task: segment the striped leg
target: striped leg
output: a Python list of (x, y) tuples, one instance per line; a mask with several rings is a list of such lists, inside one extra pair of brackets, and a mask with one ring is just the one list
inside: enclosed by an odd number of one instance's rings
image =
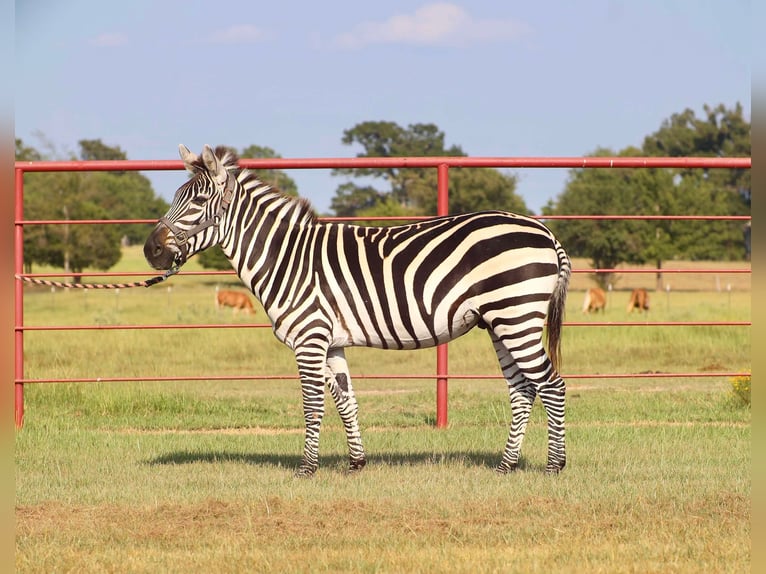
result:
[(517, 467), (522, 443), (525, 434), (530, 412), (534, 402), (536, 394), (536, 387), (526, 379), (516, 365), (511, 355), (503, 344), (496, 336), (492, 335), (493, 343), (503, 375), (507, 382), (512, 412), (512, 420), (508, 437), (500, 464), (494, 469), (499, 473), (503, 474), (514, 471)]
[(326, 342), (315, 339), (303, 343), (295, 348), (295, 353), (301, 381), (302, 400), (305, 424), (305, 438), (303, 458), (295, 477), (310, 477), (316, 472), (318, 465), (319, 436), (322, 419), (324, 415), (324, 380), (327, 351)]
[(328, 352), (327, 363), (328, 370), (327, 377), (327, 384), (345, 429), (348, 445), (350, 462), (349, 471), (354, 472), (361, 470), (365, 466), (366, 460), (358, 420), (358, 406), (353, 389), (347, 363), (343, 349), (332, 349)]
[[(535, 394), (539, 395), (546, 412), (548, 425), (548, 457), (545, 472), (551, 474), (557, 473), (564, 468), (566, 463), (565, 442), (565, 384), (563, 379), (556, 373), (542, 345), (542, 341), (523, 341), (509, 336), (504, 338), (495, 331), (493, 338), (496, 351), (509, 386), (513, 413), (513, 421), (503, 460), (498, 470), (504, 472), (514, 469)], [(506, 457), (510, 465), (505, 469)], [(503, 349), (509, 356), (504, 356)]]
[(554, 371), (551, 375), (551, 379), (540, 384), (538, 391), (541, 401), (546, 410), (548, 422), (548, 460), (545, 471), (550, 474), (555, 474), (563, 470), (566, 464), (565, 437), (565, 381)]

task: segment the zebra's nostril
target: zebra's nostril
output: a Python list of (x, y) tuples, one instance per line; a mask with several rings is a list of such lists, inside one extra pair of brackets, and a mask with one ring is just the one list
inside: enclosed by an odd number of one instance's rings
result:
[(161, 255), (162, 251), (162, 246), (160, 245), (156, 245), (154, 251), (154, 255), (157, 256)]

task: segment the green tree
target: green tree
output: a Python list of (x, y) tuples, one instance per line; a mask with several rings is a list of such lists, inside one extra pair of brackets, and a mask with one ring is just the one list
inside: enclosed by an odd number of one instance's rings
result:
[[(106, 172), (82, 172), (80, 191), (84, 198), (102, 207), (109, 214), (108, 219), (157, 219), (157, 214), (164, 213), (168, 208), (167, 202), (155, 194), (149, 179), (139, 172), (133, 171), (110, 171)], [(87, 161), (100, 160), (126, 160), (128, 155), (118, 146), (109, 146), (98, 140), (79, 140), (80, 159)], [(116, 226), (122, 241), (131, 244), (141, 244), (145, 239), (154, 224), (123, 224)]]
[[(739, 215), (750, 213), (750, 170), (691, 169), (576, 169), (571, 171), (563, 193), (545, 208), (544, 213), (560, 215), (586, 214), (601, 215)], [(593, 267), (612, 268), (621, 263), (653, 262), (661, 270), (665, 261), (675, 258), (706, 259), (736, 259), (745, 256), (742, 226), (736, 222), (719, 221), (639, 220), (618, 221), (600, 220), (551, 221), (551, 226), (572, 255), (590, 257)], [(659, 131), (644, 139), (643, 149), (627, 148), (618, 155), (707, 156), (750, 155), (749, 128), (739, 105), (733, 110), (705, 107), (706, 119), (698, 119), (689, 109), (664, 121)], [(595, 278), (602, 286), (614, 279), (604, 274)], [(593, 155), (616, 155), (612, 150), (599, 149)], [(663, 289), (663, 278), (660, 271), (657, 276), (657, 289)]]
[[(727, 109), (723, 104), (713, 107), (707, 105), (703, 106), (704, 118), (698, 118), (692, 110), (688, 109), (665, 120), (659, 130), (645, 138), (643, 148), (645, 155), (715, 157), (751, 157), (750, 123), (745, 119), (742, 105), (738, 103), (731, 109)], [(751, 215), (751, 169), (675, 169), (671, 171), (679, 198), (679, 207), (683, 213), (715, 215)], [(709, 221), (701, 224), (690, 222), (677, 225), (684, 230), (684, 239), (679, 245), (683, 251), (684, 256), (695, 259), (740, 259), (746, 255), (742, 224), (738, 222)]]
[[(257, 173), (260, 180), (277, 188), (286, 195), (295, 196), (299, 195), (297, 185), (293, 179), (282, 170), (274, 169), (257, 169)], [(242, 150), (238, 157), (253, 159), (268, 159), (281, 158), (282, 156), (278, 154), (271, 148), (257, 145), (250, 145)]]
[[(72, 174), (37, 173), (27, 173), (24, 177), (24, 209), (25, 219), (49, 220), (60, 218), (60, 214), (56, 212), (55, 203), (52, 199), (57, 186), (72, 189)], [(54, 225), (26, 225), (23, 230), (24, 266), (27, 273), (31, 273), (33, 264), (49, 264), (60, 259), (59, 254), (62, 250), (62, 234), (57, 232)]]
[[(108, 219), (146, 219), (155, 220), (169, 208), (167, 202), (155, 194), (148, 178), (138, 172), (129, 171), (118, 174), (107, 172), (82, 172), (80, 193), (88, 200), (101, 206), (108, 215)], [(154, 224), (123, 224), (111, 226), (118, 230), (121, 240), (129, 244), (139, 244), (143, 243)]]
[(15, 138), (15, 159), (18, 161), (41, 161), (43, 158), (39, 151), (32, 147), (26, 146), (20, 138)]
[[(57, 253), (61, 258), (50, 262), (75, 274), (75, 281), (79, 282), (79, 276), (88, 266), (100, 270), (107, 270), (117, 263), (121, 257), (120, 237), (118, 229), (111, 225), (72, 225), (66, 224), (60, 228), (62, 236), (61, 249)], [(108, 218), (108, 214), (101, 206), (76, 195), (66, 198), (62, 198), (61, 208), (64, 219), (101, 219)], [(67, 200), (71, 200), (71, 206), (67, 204)]]
[[(401, 168), (362, 168), (358, 169), (335, 169), (332, 175), (375, 178), (383, 180), (388, 187), (387, 191), (379, 191), (369, 185), (362, 186), (349, 182), (340, 185), (331, 206), (337, 215), (350, 216), (363, 214), (372, 216), (383, 214), (377, 211), (391, 212), (391, 201), (398, 203), (403, 210), (420, 215), (433, 214), (436, 210), (437, 173), (435, 169)], [(342, 141), (346, 145), (358, 144), (365, 150), (356, 157), (466, 156), (459, 146), (446, 146), (444, 133), (434, 124), (410, 124), (406, 129), (391, 121), (369, 121), (358, 124), (344, 133)], [(521, 212), (528, 211), (522, 199), (515, 194), (516, 176), (503, 174), (494, 169), (454, 169), (449, 172), (450, 213), (455, 213), (488, 209), (503, 209)]]
[[(75, 274), (75, 282), (80, 280), (79, 276), (88, 266), (104, 271), (113, 266), (121, 257), (119, 230), (113, 225), (99, 225), (63, 223), (59, 224), (26, 226), (24, 232), (24, 254), (27, 271), (31, 271), (33, 263), (45, 264), (61, 268), (66, 272)], [(83, 173), (25, 173), (25, 218), (43, 220), (72, 220), (109, 219), (109, 214), (103, 207), (92, 201), (81, 192)]]
[[(25, 218), (41, 220), (144, 219), (152, 219), (167, 209), (167, 203), (154, 195), (149, 179), (136, 172), (109, 172), (25, 173)], [(101, 225), (64, 223), (53, 225), (26, 225), (24, 232), (25, 266), (30, 272), (33, 263), (48, 264), (76, 274), (82, 273), (87, 266), (106, 271), (117, 262), (121, 256), (120, 243), (123, 238), (138, 242), (144, 241), (150, 225)], [(126, 154), (118, 147), (111, 147), (98, 140), (80, 140), (80, 160), (126, 160)], [(16, 139), (16, 157), (20, 160), (45, 160), (44, 154)]]
[[(433, 124), (411, 124), (405, 129), (394, 122), (384, 121), (363, 122), (344, 132), (342, 142), (347, 145), (358, 144), (365, 150), (356, 157), (456, 156), (466, 155), (458, 146), (445, 147), (445, 135)], [(429, 180), (435, 181), (435, 175), (430, 179), (428, 170), (409, 168), (363, 168), (359, 169), (335, 169), (333, 175), (354, 175), (364, 177), (382, 178), (391, 188), (386, 194), (405, 207), (419, 207), (413, 204), (416, 197), (423, 196), (429, 187), (434, 195), (435, 189)]]
[[(613, 268), (622, 262), (640, 263), (644, 262), (640, 243), (642, 222), (629, 220), (590, 219), (552, 220), (549, 225), (571, 256), (589, 257), (594, 268)], [(619, 215), (632, 213), (637, 200), (634, 187), (629, 184), (631, 170), (619, 169), (591, 169), (580, 168), (570, 170), (564, 192), (559, 196), (555, 204), (550, 204), (542, 211), (549, 215), (568, 215), (577, 214), (600, 215)], [(614, 281), (613, 274), (597, 274), (593, 277), (603, 288)], [(609, 156), (616, 155), (611, 149), (599, 148), (591, 156)]]
[[(32, 263), (44, 261), (46, 257), (45, 251), (48, 249), (45, 228), (41, 226), (25, 226), (24, 231), (24, 266), (27, 273), (32, 272)], [(41, 153), (33, 147), (25, 145), (21, 138), (15, 138), (15, 161), (41, 161), (43, 158)], [(28, 189), (25, 189), (24, 205), (26, 218), (30, 219), (29, 213), (36, 214), (36, 218), (42, 218), (40, 214), (44, 212), (45, 204), (39, 194), (30, 194)], [(29, 177), (25, 175), (25, 188), (29, 181)]]
[(357, 217), (370, 217), (369, 221), (361, 220), (356, 224), (363, 225), (397, 225), (405, 221), (393, 219), (383, 223), (379, 220), (375, 220), (375, 218), (385, 217), (390, 218), (406, 218), (421, 215), (413, 208), (404, 206), (390, 196), (384, 198), (373, 206), (368, 208), (359, 210), (356, 214)]
[(105, 144), (99, 139), (93, 140), (80, 140), (78, 143), (80, 150), (80, 159), (87, 161), (127, 160), (127, 154), (118, 146), (109, 146)]
[[(674, 184), (671, 170), (648, 168), (626, 170), (625, 186), (629, 191), (632, 200), (625, 213), (632, 215), (647, 215), (662, 216), (683, 214), (683, 201)], [(630, 244), (631, 252), (624, 261), (638, 263), (653, 261), (658, 270), (662, 269), (664, 261), (679, 256), (678, 237), (682, 230), (677, 221), (663, 219), (634, 221), (623, 226), (632, 240)], [(656, 290), (663, 290), (663, 272), (658, 271), (656, 277)], [(631, 156), (641, 155), (640, 149), (628, 148), (620, 155)]]
[(337, 189), (336, 193), (331, 202), (331, 208), (337, 217), (352, 217), (364, 211), (372, 209), (386, 201), (386, 195), (371, 186), (360, 186), (348, 182), (340, 185)]
[[(449, 170), (449, 213), (462, 213), (485, 210), (499, 209), (516, 213), (529, 213), (529, 209), (522, 198), (515, 193), (517, 182), (516, 176), (491, 168), (454, 168)], [(437, 175), (435, 170), (428, 170), (428, 177), (423, 180), (432, 180), (431, 185), (422, 187), (413, 191), (414, 202), (426, 213), (436, 213), (437, 199), (435, 191)]]

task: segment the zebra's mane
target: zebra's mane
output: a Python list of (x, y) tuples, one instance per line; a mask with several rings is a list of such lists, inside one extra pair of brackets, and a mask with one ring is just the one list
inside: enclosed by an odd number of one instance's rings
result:
[[(318, 217), (308, 198), (296, 197), (285, 194), (275, 186), (260, 179), (255, 171), (239, 168), (239, 156), (233, 149), (225, 146), (217, 146), (214, 151), (217, 158), (223, 163), (224, 167), (238, 179), (244, 190), (252, 194), (275, 196), (286, 204), (290, 204), (298, 213), (299, 219), (307, 223), (318, 223)], [(203, 160), (199, 157), (193, 165), (205, 169)]]

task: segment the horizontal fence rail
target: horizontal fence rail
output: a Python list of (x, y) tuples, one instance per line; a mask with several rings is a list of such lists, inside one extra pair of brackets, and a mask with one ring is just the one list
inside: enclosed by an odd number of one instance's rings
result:
[[(325, 169), (348, 168), (436, 168), (442, 166), (472, 168), (488, 167), (493, 168), (686, 168), (690, 169), (707, 168), (751, 169), (751, 158), (741, 157), (737, 158), (675, 157), (475, 157), (453, 156), (430, 156), (422, 157), (304, 158), (300, 159), (280, 158), (256, 159), (240, 159), (239, 164), (242, 168), (265, 169)], [(92, 161), (77, 160), (73, 161), (15, 161), (15, 168), (24, 172), (88, 171), (182, 171), (186, 168), (181, 160), (98, 160)]]
[[(685, 269), (663, 268), (647, 268), (643, 269), (623, 268), (585, 268), (585, 269), (572, 269), (573, 274), (615, 273), (636, 274), (651, 274), (659, 272), (673, 274), (751, 274), (751, 269), (733, 268)], [(87, 272), (87, 277), (150, 277), (154, 274), (142, 272)], [(226, 275), (235, 276), (235, 270), (217, 270), (212, 271), (189, 271), (176, 273), (177, 277), (188, 276)], [(85, 274), (69, 272), (51, 272), (49, 273), (23, 273), (19, 276), (32, 278), (45, 277), (70, 277), (83, 276)]]
[[(213, 324), (65, 325), (24, 325), (23, 278), (61, 277), (100, 278), (127, 277), (152, 277), (150, 272), (23, 273), (23, 226), (68, 224), (82, 225), (155, 224), (156, 219), (24, 220), (24, 174), (35, 172), (152, 171), (163, 170), (185, 170), (184, 163), (178, 160), (116, 161), (19, 161), (15, 162), (14, 268), (17, 278), (15, 282), (15, 422), (18, 429), (24, 425), (24, 385), (31, 383), (80, 383), (148, 381), (231, 381), (298, 380), (297, 374), (239, 375), (208, 375), (157, 377), (113, 377), (25, 378), (24, 373), (24, 332), (34, 332), (193, 329), (272, 328), (267, 323)], [(450, 168), (627, 168), (750, 169), (752, 158), (628, 157), (412, 157), (408, 158), (375, 158), (241, 159), (240, 166), (244, 168), (263, 169), (415, 168), (437, 169), (437, 216), (448, 214), (448, 176)], [(497, 379), (501, 375), (457, 374), (448, 372), (447, 344), (436, 348), (436, 373), (403, 375), (379, 374), (365, 375), (355, 374), (353, 378), (380, 380), (394, 378), (409, 380), (436, 380), (436, 427), (447, 425), (447, 380)], [(570, 321), (563, 324), (572, 327), (750, 327), (752, 321), (590, 321)], [(540, 215), (532, 217), (544, 220), (612, 220), (751, 221), (751, 216), (678, 215), (584, 215)], [(718, 371), (699, 372), (566, 373), (567, 379), (622, 379), (748, 376), (748, 373)], [(611, 269), (574, 269), (573, 273), (616, 274), (751, 274), (751, 269), (657, 269), (615, 268)], [(391, 217), (322, 217), (322, 221), (421, 221), (428, 218), (423, 216)], [(234, 276), (232, 271), (183, 271), (177, 276)]]
[[(300, 380), (298, 375), (277, 375), (219, 375), (140, 377), (100, 377), (50, 378), (22, 379), (20, 383), (100, 383), (133, 382), (164, 382), (187, 381), (271, 381), (275, 380), (294, 381)], [(696, 378), (702, 375), (698, 372), (678, 372), (668, 373), (656, 371), (649, 371), (636, 373), (615, 373), (567, 374), (565, 378), (574, 380), (593, 379), (650, 379), (673, 378)], [(434, 373), (409, 375), (403, 374), (392, 375), (388, 374), (381, 374), (355, 375), (354, 379), (373, 380), (389, 380), (394, 377), (400, 380), (434, 380)], [(443, 377), (452, 380), (486, 380), (501, 379), (500, 375), (464, 374), (447, 374)], [(714, 372), (704, 372), (707, 377), (716, 377), (749, 376), (750, 373)]]
[[(242, 323), (236, 324), (210, 323), (208, 324), (146, 324), (124, 325), (61, 325), (27, 326), (20, 327), (19, 331), (105, 331), (136, 330), (153, 330), (216, 329), (271, 328), (271, 323)], [(751, 326), (751, 321), (636, 321), (566, 322), (562, 325), (576, 327), (609, 326), (671, 327), (694, 326)]]

